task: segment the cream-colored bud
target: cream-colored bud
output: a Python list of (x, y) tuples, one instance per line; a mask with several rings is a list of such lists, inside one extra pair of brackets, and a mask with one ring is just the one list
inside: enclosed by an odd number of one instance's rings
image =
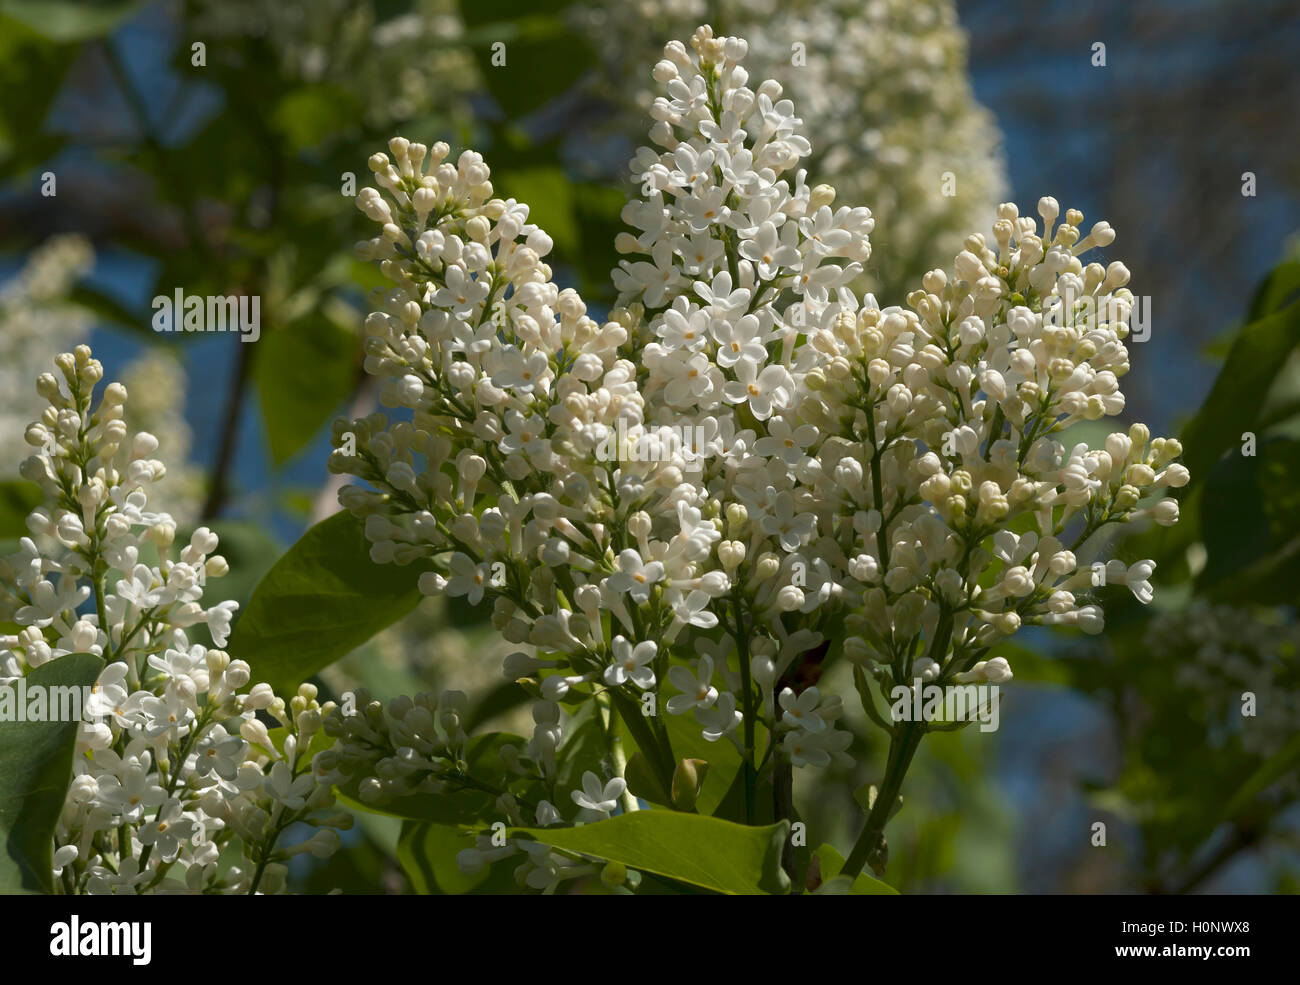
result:
[(815, 211), (824, 206), (830, 206), (836, 198), (836, 190), (833, 186), (823, 183), (816, 186), (811, 190), (809, 202), (809, 211)]

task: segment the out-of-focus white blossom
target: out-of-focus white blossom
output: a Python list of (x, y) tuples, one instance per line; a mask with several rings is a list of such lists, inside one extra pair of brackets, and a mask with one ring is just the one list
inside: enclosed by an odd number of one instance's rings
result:
[[(1198, 695), (1205, 706), (1206, 722), (1212, 745), (1237, 735), (1244, 751), (1267, 760), (1300, 730), (1300, 693), (1296, 688), (1296, 656), (1300, 651), (1300, 627), (1276, 613), (1262, 619), (1258, 610), (1245, 607), (1218, 605), (1156, 615), (1147, 633), (1146, 644), (1157, 658), (1178, 663), (1175, 679), (1177, 686)], [(1294, 775), (1280, 781), (1292, 792), (1300, 785)], [(1253, 697), (1246, 715), (1248, 694)]]
[(900, 296), (923, 272), (952, 258), (970, 230), (987, 226), (1007, 186), (999, 132), (992, 116), (974, 97), (967, 73), (966, 41), (953, 0), (599, 0), (574, 6), (571, 16), (601, 58), (600, 87), (626, 111), (614, 118), (613, 127), (638, 140), (640, 120), (651, 109), (650, 73), (628, 67), (654, 65), (655, 80), (668, 71), (656, 46), (663, 38), (687, 36), (695, 25), (707, 20), (748, 42), (746, 66), (754, 77), (776, 79), (798, 108), (805, 132), (816, 137), (809, 171), (834, 188), (844, 200), (870, 206), (877, 222), (876, 239), (882, 245), (858, 281), (875, 292)]
[(477, 67), (468, 45), (458, 43), (466, 30), (455, 0), (418, 0), (402, 13), (384, 19), (382, 4), (339, 0), (316, 0), (308, 5), (265, 0), (199, 0), (193, 6), (190, 28), (195, 37), (207, 41), (209, 62), (245, 49), (225, 41), (251, 37), (261, 40), (279, 61), (279, 72), (304, 84), (336, 84), (345, 78), (349, 96), (359, 102), (365, 123), (373, 127), (386, 127), (441, 110), (461, 120), (468, 111), (468, 95), (479, 87)]
[(35, 250), (17, 275), (0, 285), (0, 466), (7, 473), (30, 451), (23, 437), (27, 424), (40, 414), (43, 402), (32, 389), (32, 380), (49, 368), (56, 354), (84, 340), (91, 323), (87, 312), (67, 299), (72, 286), (93, 266), (94, 254), (89, 242), (78, 235), (54, 236)]

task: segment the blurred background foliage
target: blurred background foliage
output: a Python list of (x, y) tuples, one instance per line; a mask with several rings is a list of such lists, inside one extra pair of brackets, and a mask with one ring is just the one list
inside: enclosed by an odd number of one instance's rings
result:
[[(349, 248), (363, 230), (348, 194), (366, 183), (365, 158), (394, 134), (482, 150), (501, 194), (524, 200), (554, 239), (556, 280), (579, 289), (597, 314), (608, 305), (629, 160), (646, 128), (650, 69), (664, 43), (703, 22), (750, 39), (753, 70), (785, 84), (817, 149), (810, 176), (876, 213), (875, 254), (860, 287), (897, 304), (927, 268), (947, 264), (967, 233), (984, 230), (999, 199), (1029, 207), (1045, 193), (1119, 229), (1107, 259), (1124, 259), (1154, 313), (1151, 339), (1134, 345), (1125, 419), (1149, 421), (1156, 433), (1181, 433), (1193, 475), (1178, 527), (1139, 532), (1118, 548), (1123, 559), (1156, 558), (1157, 602), (1144, 610), (1124, 589), (1099, 588), (1108, 614), (1104, 637), (1028, 631), (1008, 653), (1017, 683), (1004, 691), (1000, 730), (938, 734), (924, 746), (892, 830), (888, 881), (906, 892), (1295, 891), (1298, 887), (1300, 491), (1300, 143), (1294, 132), (1300, 26), (1290, 2), (943, 0), (317, 0), (0, 0), (0, 542), (20, 537), (35, 490), (17, 477), (22, 429), (38, 407), (31, 380), (60, 351), (90, 337), (110, 376), (126, 380), (133, 426), (158, 433), (170, 471), (167, 508), (185, 525), (213, 525), (233, 568), (221, 591), (242, 601), (290, 542), (337, 507), (324, 469), (330, 419), (376, 408), (360, 368), (360, 324), (377, 277)], [(479, 609), (432, 599), (320, 675), (327, 694), (364, 686), (379, 696), (456, 686), (470, 693), (479, 722), (517, 729), (524, 696), (498, 674), (504, 648)], [(361, 814), (346, 852), (295, 873), (304, 889), (409, 891), (430, 886), (391, 819)], [(816, 843), (849, 844), (860, 815), (845, 793), (877, 779), (884, 745), (860, 720), (852, 774), (802, 775), (797, 798)], [(153, 334), (150, 298), (181, 288), (188, 294), (260, 296), (262, 339)], [(847, 691), (847, 668), (829, 662), (826, 675)], [(1106, 823), (1106, 846), (1091, 844), (1095, 822)]]

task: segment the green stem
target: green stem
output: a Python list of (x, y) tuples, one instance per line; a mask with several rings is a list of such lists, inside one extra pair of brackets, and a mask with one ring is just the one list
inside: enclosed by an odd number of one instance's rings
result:
[[(596, 701), (599, 709), (606, 746), (615, 776), (626, 778), (627, 758), (622, 741), (616, 730), (612, 703), (607, 694), (597, 695)], [(625, 789), (622, 799), (625, 813), (630, 813), (639, 810), (637, 799), (630, 789)]]
[(732, 600), (741, 678), (744, 722), (744, 779), (746, 824), (755, 824), (757, 773), (755, 765), (755, 713), (747, 634), (744, 628), (743, 615), (739, 595), (733, 594)]
[(869, 861), (876, 876), (883, 877), (886, 859), (884, 828), (899, 794), (904, 778), (925, 731), (922, 724), (909, 722), (902, 725), (891, 739), (885, 776), (868, 816), (865, 826), (840, 874), (855, 879)]
[[(773, 769), (773, 800), (774, 820), (778, 822), (784, 819), (793, 824), (795, 820), (793, 796), (793, 764), (788, 760), (778, 756)], [(792, 838), (787, 834), (782, 847), (782, 867), (790, 878), (792, 885), (792, 892), (799, 893), (801, 888), (797, 879), (797, 862)]]
[(251, 896), (256, 894), (267, 865), (271, 859), (274, 850), (274, 846), (282, 832), (288, 825), (284, 821), (283, 816), (276, 823), (269, 838), (263, 842), (251, 884), (247, 894)]
[(671, 757), (671, 752), (667, 750), (656, 734), (646, 722), (639, 703), (615, 690), (608, 692), (616, 710), (627, 725), (639, 749), (655, 770), (664, 791), (670, 794), (675, 765)]
[(889, 544), (884, 502), (883, 485), (881, 474), (881, 461), (884, 450), (876, 446), (874, 411), (870, 405), (866, 410), (868, 435), (873, 451), (871, 466), (871, 477), (874, 506), (880, 515), (880, 524), (876, 531), (878, 558), (881, 578), (887, 573), (889, 568)]

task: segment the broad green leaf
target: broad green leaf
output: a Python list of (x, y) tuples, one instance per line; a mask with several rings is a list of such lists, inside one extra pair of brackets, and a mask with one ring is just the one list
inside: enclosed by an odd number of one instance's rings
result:
[[(220, 553), (229, 563), (229, 572), (218, 580), (212, 581), (207, 591), (222, 599), (232, 599), (246, 606), (256, 587), (283, 553), (282, 545), (269, 535), (262, 524), (246, 520), (218, 520), (208, 522), (209, 527), (220, 539)], [(188, 542), (189, 531), (183, 537), (182, 542)]]
[(1234, 341), (1224, 366), (1202, 408), (1183, 431), (1184, 460), (1192, 475), (1192, 483), (1203, 481), (1218, 458), (1232, 446), (1241, 442), (1241, 435), (1252, 428), (1260, 402), (1285, 364), (1288, 355), (1300, 341), (1300, 300), (1282, 309), (1244, 326)]
[(823, 844), (814, 853), (819, 863), (821, 876), (826, 894), (900, 895), (897, 889), (865, 873), (859, 874), (850, 884), (847, 876), (839, 877), (846, 860), (834, 847), (828, 844)]
[(488, 867), (472, 875), (462, 874), (456, 864), (456, 856), (462, 849), (473, 847), (474, 835), (461, 827), (408, 820), (404, 820), (397, 850), (397, 858), (416, 892), (422, 895), (435, 895), (465, 893), (484, 880), (491, 873)]
[(30, 534), (26, 525), (26, 519), (30, 512), (43, 501), (44, 496), (39, 486), (25, 479), (0, 480), (0, 539), (16, 539)]
[(70, 299), (106, 323), (153, 339), (157, 337), (151, 327), (152, 310), (133, 311), (117, 299), (90, 285), (80, 284), (71, 290)]
[(0, 93), (22, 93), (22, 98), (0, 98), (0, 176), (13, 177), (49, 160), (62, 144), (63, 137), (43, 132), (46, 116), (78, 52), (77, 46), (55, 44), (4, 12), (0, 6)]
[(514, 681), (507, 681), (495, 687), (482, 697), (474, 707), (464, 726), (468, 732), (473, 732), (481, 725), (500, 715), (506, 714), (530, 700), (530, 694)]
[(624, 777), (632, 794), (641, 800), (666, 806), (670, 805), (671, 799), (670, 792), (665, 789), (653, 767), (643, 753), (638, 750), (629, 757), (624, 772)]
[[(720, 802), (708, 812), (715, 817), (740, 823), (746, 822), (745, 778), (742, 769), (736, 768), (729, 788)], [(772, 824), (776, 818), (774, 806), (774, 788), (771, 769), (762, 772), (757, 776), (754, 797), (754, 824)], [(710, 787), (707, 778), (705, 788)]]
[(462, 850), (475, 847), (475, 834), (460, 827), (407, 820), (403, 824), (397, 851), (397, 858), (416, 892), (424, 895), (461, 894), (500, 894), (518, 891), (512, 875), (522, 858), (518, 856), (487, 866), (472, 875), (461, 872), (457, 863), (457, 855)]
[(295, 151), (317, 146), (330, 138), (347, 131), (358, 117), (360, 108), (351, 90), (341, 85), (326, 83), (306, 85), (290, 91), (281, 99), (272, 116), (272, 125), (284, 135), (290, 147)]
[(1203, 492), (1214, 508), (1201, 511), (1201, 532), (1208, 560), (1196, 583), (1198, 590), (1213, 592), (1216, 597), (1259, 602), (1263, 604), (1292, 601), (1296, 597), (1294, 581), (1277, 580), (1295, 552), (1295, 542), (1300, 533), (1300, 440), (1277, 437), (1260, 440), (1254, 457), (1235, 452), (1214, 465)]
[(326, 317), (308, 317), (272, 331), (257, 344), (261, 346), (256, 371), (259, 398), (272, 458), (276, 465), (282, 464), (296, 454), (324, 428), (351, 393), (356, 380), (359, 345), (357, 337)]
[(556, 251), (567, 256), (576, 256), (579, 251), (579, 233), (575, 216), (574, 186), (561, 167), (557, 166), (498, 170), (493, 171), (494, 187), (499, 189), (498, 194), (509, 196), (530, 205), (529, 220), (539, 226), (552, 238)]
[(1247, 321), (1252, 322), (1274, 313), (1296, 299), (1297, 292), (1300, 292), (1300, 261), (1290, 260), (1279, 264), (1269, 274), (1258, 287), (1251, 304)]
[[(593, 63), (594, 56), (583, 38), (566, 28), (562, 13), (570, 0), (544, 0), (530, 3), (513, 0), (505, 4), (487, 4), (463, 0), (458, 5), (469, 31), (466, 36), (478, 63), (483, 81), (508, 120), (517, 120), (541, 108), (573, 87)], [(502, 54), (505, 58), (505, 65), (493, 63), (494, 55), (499, 61)], [(505, 45), (504, 50), (493, 47), (499, 42)]]
[(45, 37), (58, 42), (74, 42), (109, 34), (143, 5), (141, 0), (24, 0), (0, 0), (0, 12), (20, 22)]
[[(709, 770), (695, 807), (701, 814), (714, 814), (727, 796), (729, 790), (740, 772), (742, 761), (738, 750), (727, 739), (711, 742), (704, 739), (701, 728), (692, 715), (669, 715), (666, 711), (666, 699), (662, 699), (659, 708), (661, 719), (668, 734), (674, 758), (673, 767), (684, 758), (702, 759), (709, 763)], [(669, 806), (668, 801), (658, 799), (668, 793), (663, 782), (657, 781), (653, 784), (641, 783), (639, 789), (633, 786), (633, 792), (644, 799)], [(620, 717), (619, 730), (630, 759), (632, 752), (638, 748), (632, 735)], [(760, 726), (756, 732), (756, 744), (760, 751), (766, 748), (766, 730)], [(649, 762), (641, 762), (643, 766), (649, 767)]]
[(270, 683), (278, 693), (291, 693), (302, 682), (412, 611), (421, 599), (416, 582), (423, 568), (417, 565), (376, 564), (369, 559), (369, 547), (360, 522), (345, 510), (313, 526), (280, 558), (258, 585), (238, 621), (228, 649), (252, 665), (256, 679)]
[[(76, 720), (48, 722), (0, 722), (0, 841), (0, 893), (53, 892), (52, 857), (52, 838), (71, 777), (78, 725)], [(70, 654), (33, 669), (24, 679), (27, 688), (88, 687), (94, 683), (104, 663), (92, 654)]]
[(787, 821), (764, 827), (749, 827), (711, 817), (665, 810), (649, 810), (620, 815), (607, 820), (571, 828), (541, 828), (513, 829), (512, 834), (525, 836), (561, 849), (622, 863), (631, 868), (652, 873), (724, 894), (783, 894), (789, 892), (789, 880), (780, 865), (782, 847), (790, 829)]

